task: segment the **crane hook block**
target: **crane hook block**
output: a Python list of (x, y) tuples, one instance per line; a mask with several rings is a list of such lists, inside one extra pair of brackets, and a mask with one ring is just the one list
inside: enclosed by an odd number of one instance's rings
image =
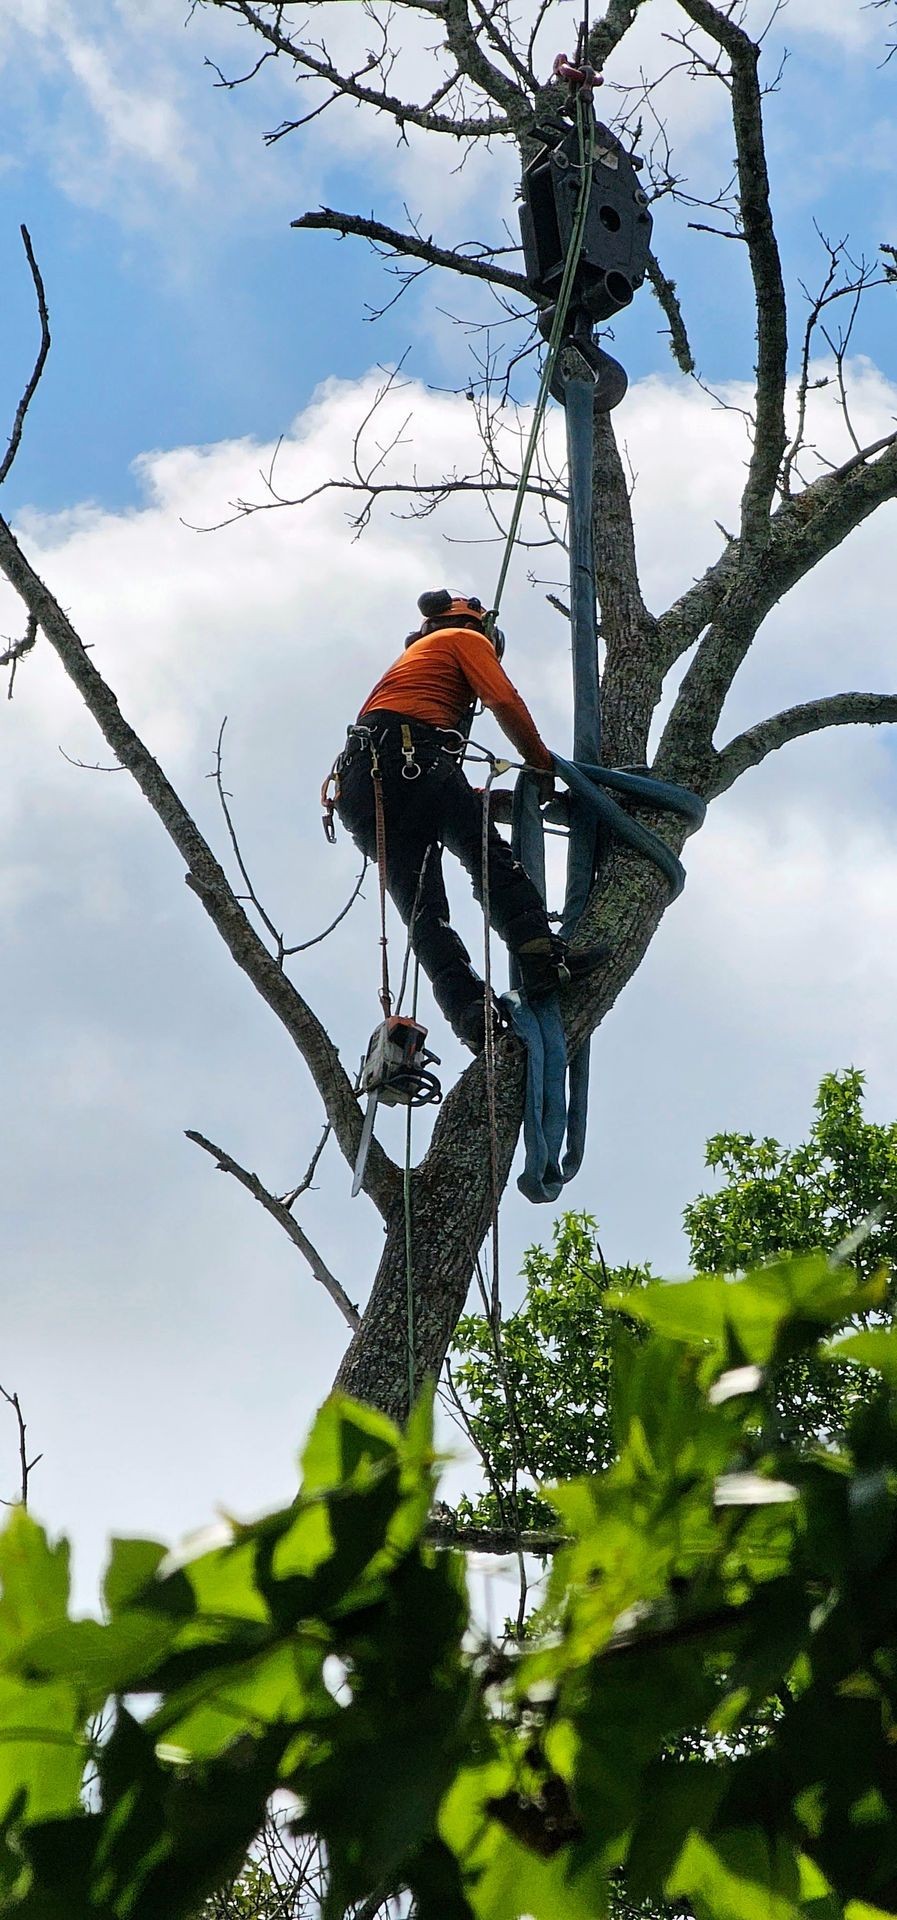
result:
[[(585, 313), (593, 323), (604, 322), (629, 304), (646, 275), (652, 226), (647, 197), (640, 185), (635, 163), (609, 128), (596, 121), (591, 186), (579, 261), (570, 302), (571, 321), (577, 312)], [(527, 277), (534, 295), (556, 299), (575, 222), (582, 173), (578, 129), (559, 121), (538, 128), (544, 143), (523, 172), (520, 220)]]

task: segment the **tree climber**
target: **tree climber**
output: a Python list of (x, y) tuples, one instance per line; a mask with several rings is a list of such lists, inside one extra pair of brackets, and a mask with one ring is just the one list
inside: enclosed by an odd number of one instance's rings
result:
[[(491, 710), (522, 759), (542, 775), (540, 796), (544, 802), (554, 795), (553, 761), (525, 704), (499, 664), (504, 638), (488, 634), (486, 613), (479, 600), (439, 590), (419, 596), (422, 626), (407, 637), (403, 654), (388, 668), (364, 703), (336, 766), (338, 814), (361, 850), (371, 861), (377, 859), (374, 757), (378, 757), (382, 784), (386, 885), (410, 933), (412, 946), (432, 984), (434, 997), (458, 1037), (475, 1052), (483, 1047), (485, 1034), (485, 988), (459, 935), (451, 928), (440, 855), (444, 846), (458, 857), (471, 877), (475, 896), (482, 905), (484, 798), (470, 786), (460, 767), (471, 713), (478, 699)], [(600, 949), (569, 955), (565, 942), (553, 934), (539, 892), (491, 822), (487, 839), (490, 913), (496, 929), (518, 962), (524, 992), (529, 998), (545, 994), (599, 964)]]

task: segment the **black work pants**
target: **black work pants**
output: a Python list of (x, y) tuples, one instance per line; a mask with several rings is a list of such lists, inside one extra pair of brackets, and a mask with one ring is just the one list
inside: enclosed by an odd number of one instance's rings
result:
[[(359, 724), (370, 732), (353, 733), (340, 763), (337, 812), (363, 854), (376, 861), (376, 830), (371, 745), (379, 756), (382, 781), (388, 891), (411, 934), (411, 944), (431, 982), (435, 999), (451, 1025), (484, 994), (483, 982), (473, 969), (467, 948), (451, 926), (442, 869), (443, 846), (457, 856), (470, 875), (477, 900), (482, 904), (483, 850), (483, 798), (467, 782), (455, 755), (443, 744), (458, 737), (415, 720), (405, 723), (410, 729), (419, 776), (403, 778), (402, 716), (376, 712)], [(487, 857), (491, 923), (513, 953), (535, 939), (551, 937), (545, 908), (537, 889), (496, 829), (489, 825)]]

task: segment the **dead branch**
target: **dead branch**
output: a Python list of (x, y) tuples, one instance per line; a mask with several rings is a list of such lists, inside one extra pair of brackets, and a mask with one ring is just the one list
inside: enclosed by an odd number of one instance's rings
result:
[(227, 720), (226, 714), (221, 724), (217, 741), (215, 767), (208, 777), (215, 779), (218, 796), (236, 861), (242, 878), (247, 889), (247, 896), (275, 944), (279, 965), (283, 963), (284, 948), (282, 936), (277, 930), (257, 896), (245, 864), (228, 803), (228, 797), (223, 782), (222, 746)]
[(740, 542), (733, 543), (700, 583), (678, 602), (680, 618), (696, 640), (695, 621), (707, 626), (683, 680), (660, 743), (656, 765), (671, 777), (696, 780), (703, 792), (715, 778), (715, 758), (711, 743), (729, 687), (762, 621), (773, 606), (886, 500), (897, 497), (897, 432), (854, 455), (838, 469), (820, 477), (795, 498), (784, 501), (771, 518), (769, 548), (744, 572), (740, 565)]
[(322, 931), (300, 943), (283, 948), (283, 957), (290, 957), (308, 950), (321, 942), (329, 936), (348, 914), (360, 895), (367, 870), (367, 861), (365, 860), (349, 898), (333, 919)]
[(27, 1509), (30, 1473), (43, 1457), (42, 1452), (28, 1460), (26, 1440), (27, 1425), (24, 1419), (18, 1394), (14, 1392), (10, 1393), (0, 1383), (0, 1395), (13, 1410), (17, 1421), (19, 1446), (20, 1478), (20, 1492), (18, 1502), (0, 1500), (0, 1504), (8, 1507), (18, 1504)]
[(296, 229), (333, 231), (344, 238), (351, 235), (367, 239), (378, 247), (387, 249), (389, 257), (407, 257), (420, 259), (430, 266), (443, 267), (453, 272), (507, 288), (531, 301), (533, 297), (523, 274), (493, 264), (496, 250), (475, 242), (461, 243), (469, 247), (478, 246), (480, 251), (473, 253), (440, 245), (430, 236), (425, 238), (416, 232), (403, 232), (375, 219), (322, 206), (291, 221), (291, 227)]
[[(456, 115), (443, 115), (403, 100), (383, 89), (365, 86), (359, 77), (341, 74), (322, 50), (321, 56), (290, 38), (283, 30), (279, 20), (268, 21), (246, 0), (209, 0), (209, 4), (242, 16), (250, 27), (269, 43), (273, 50), (283, 55), (305, 73), (326, 82), (335, 89), (335, 97), (347, 98), (389, 114), (399, 127), (414, 125), (431, 132), (448, 134), (458, 138), (486, 137), (511, 131), (508, 115), (466, 116), (460, 112)], [(510, 88), (513, 104), (518, 105), (517, 90)], [(289, 122), (280, 131), (291, 131)]]
[(38, 623), (30, 614), (27, 619), (25, 635), (20, 641), (12, 642), (0, 656), (0, 667), (10, 666), (10, 673), (7, 692), (7, 699), (12, 701), (16, 671), (20, 660), (28, 654), (35, 645), (38, 631)]
[(315, 1247), (283, 1202), (266, 1189), (256, 1174), (246, 1170), (229, 1155), (195, 1130), (186, 1130), (186, 1137), (215, 1159), (219, 1170), (233, 1176), (280, 1225), (306, 1260), (315, 1278), (323, 1286), (339, 1309), (350, 1328), (356, 1332), (362, 1322), (359, 1310), (350, 1300), (341, 1284), (330, 1271)]
[(0, 467), (0, 486), (5, 481), (11, 469), (19, 449), (27, 413), (41, 378), (51, 344), (48, 311), (43, 281), (33, 250), (28, 228), (23, 224), (20, 230), (36, 296), (41, 330), (40, 344), (31, 374), (26, 384), (17, 408), (6, 453)]
[(742, 563), (764, 548), (769, 538), (769, 518), (786, 441), (784, 408), (787, 361), (787, 314), (781, 263), (771, 214), (758, 69), (760, 49), (731, 17), (707, 0), (679, 0), (690, 19), (716, 42), (729, 58), (733, 123), (735, 135), (741, 224), (748, 247), (755, 297), (758, 348), (753, 452), (742, 498)]
[(853, 725), (880, 725), (897, 722), (897, 694), (847, 692), (805, 703), (786, 709), (742, 732), (717, 754), (707, 798), (716, 797), (730, 787), (747, 770), (758, 765), (772, 752), (792, 741), (834, 727)]
[(320, 1139), (315, 1148), (305, 1173), (295, 1188), (278, 1197), (281, 1205), (290, 1210), (298, 1198), (311, 1187), (316, 1169), (332, 1129), (328, 1120), (324, 1126)]
[[(361, 1116), (353, 1088), (326, 1030), (259, 938), (230, 887), (221, 866), (164, 773), (121, 712), (114, 694), (92, 663), (83, 642), (56, 599), (34, 571), (4, 519), (0, 518), (0, 568), (43, 630), (119, 762), (129, 771), (187, 864), (186, 884), (196, 893), (239, 967), (277, 1016), (309, 1067), (344, 1156), (354, 1165), (361, 1129)], [(380, 1211), (387, 1214), (401, 1180), (398, 1170), (375, 1141), (368, 1159), (365, 1186)]]
[(649, 253), (647, 275), (650, 286), (668, 322), (671, 352), (681, 371), (688, 376), (695, 372), (695, 360), (691, 349), (675, 283), (665, 275), (653, 251)]

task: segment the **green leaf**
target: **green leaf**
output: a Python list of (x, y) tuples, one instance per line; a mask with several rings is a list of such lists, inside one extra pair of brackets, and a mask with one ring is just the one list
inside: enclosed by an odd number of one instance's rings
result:
[(773, 1262), (734, 1280), (708, 1274), (680, 1282), (656, 1283), (634, 1294), (608, 1293), (606, 1305), (645, 1323), (669, 1339), (682, 1341), (695, 1348), (710, 1346), (728, 1357), (734, 1340), (738, 1357), (762, 1367), (776, 1355), (784, 1329), (835, 1326), (870, 1304), (868, 1290), (859, 1288), (851, 1270), (833, 1265), (824, 1254), (813, 1254)]
[(0, 1658), (7, 1648), (38, 1629), (67, 1618), (69, 1593), (69, 1544), (64, 1538), (52, 1547), (45, 1532), (23, 1507), (16, 1506), (0, 1534)]
[(157, 1542), (138, 1538), (112, 1538), (110, 1557), (103, 1584), (103, 1593), (106, 1606), (112, 1616), (135, 1600), (152, 1580), (166, 1554), (166, 1548)]
[(195, 1615), (217, 1623), (243, 1622), (265, 1624), (270, 1621), (270, 1613), (258, 1583), (258, 1540), (240, 1537), (233, 1545), (216, 1547), (188, 1562), (179, 1570), (188, 1581), (193, 1594)]
[(879, 1372), (891, 1389), (897, 1389), (897, 1331), (892, 1328), (873, 1327), (849, 1334), (821, 1348), (821, 1359), (847, 1363)]
[(33, 1822), (67, 1812), (78, 1806), (86, 1753), (74, 1689), (63, 1684), (34, 1684), (0, 1675), (0, 1820), (23, 1795), (25, 1817)]
[[(513, 1790), (514, 1772), (507, 1762), (496, 1756), (484, 1764), (461, 1768), (439, 1810), (439, 1835), (457, 1858), (471, 1914), (482, 1920), (598, 1920), (607, 1911), (607, 1879), (582, 1850), (547, 1838), (542, 1810), (534, 1803), (529, 1816), (525, 1799), (500, 1819), (491, 1809), (506, 1805)], [(553, 1846), (554, 1851), (537, 1851), (509, 1830), (506, 1820), (517, 1820), (521, 1833), (530, 1828), (542, 1846)]]
[(162, 1758), (178, 1760), (203, 1759), (220, 1754), (236, 1739), (247, 1733), (255, 1737), (276, 1726), (286, 1729), (313, 1717), (320, 1725), (340, 1712), (322, 1683), (321, 1672), (327, 1644), (311, 1645), (281, 1645), (238, 1664), (224, 1665), (173, 1695), (146, 1723), (157, 1738), (157, 1751)]
[(711, 1916), (713, 1920), (798, 1920), (801, 1913), (801, 1879), (797, 1855), (783, 1838), (770, 1839), (758, 1826), (732, 1831), (711, 1838), (692, 1832), (667, 1883), (668, 1896), (690, 1900), (699, 1916)]
[(69, 1621), (25, 1639), (7, 1662), (7, 1669), (36, 1679), (64, 1678), (83, 1699), (85, 1715), (100, 1707), (108, 1694), (147, 1684), (170, 1647), (175, 1629), (169, 1621), (152, 1614), (134, 1612), (122, 1614), (107, 1626), (91, 1620)]
[(400, 1432), (386, 1416), (339, 1393), (332, 1393), (319, 1412), (302, 1455), (302, 1492), (304, 1496), (336, 1490), (350, 1483), (368, 1480), (376, 1468), (398, 1455)]

